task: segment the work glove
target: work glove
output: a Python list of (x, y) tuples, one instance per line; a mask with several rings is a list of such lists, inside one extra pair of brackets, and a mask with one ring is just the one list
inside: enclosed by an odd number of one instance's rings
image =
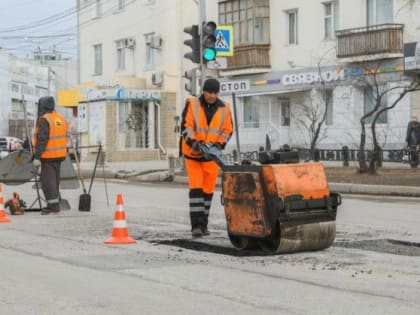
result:
[(192, 151), (197, 152), (195, 153), (201, 152), (200, 147), (200, 145), (198, 141), (194, 140), (192, 140), (191, 145)]
[(217, 149), (222, 150), (222, 144), (218, 142), (216, 142), (212, 145), (215, 146)]
[(38, 169), (41, 165), (41, 161), (38, 159), (34, 159), (32, 163), (34, 168)]

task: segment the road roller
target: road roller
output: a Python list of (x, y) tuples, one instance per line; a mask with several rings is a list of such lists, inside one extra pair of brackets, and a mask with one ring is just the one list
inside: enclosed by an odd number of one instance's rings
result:
[(220, 150), (215, 146), (206, 144), (201, 147), (204, 157), (214, 159), (221, 167), (222, 188), (221, 201), (224, 207), (227, 225), (227, 232), (233, 246), (241, 250), (250, 249), (259, 249), (271, 253), (291, 253), (295, 252), (321, 250), (329, 247), (334, 241), (336, 233), (336, 226), (335, 222), (337, 209), (341, 202), (341, 194), (330, 192), (323, 164), (315, 162), (309, 162), (299, 163), (298, 152), (287, 149), (280, 149), (276, 151), (266, 150), (260, 150), (257, 161), (246, 160), (237, 165), (225, 165)]

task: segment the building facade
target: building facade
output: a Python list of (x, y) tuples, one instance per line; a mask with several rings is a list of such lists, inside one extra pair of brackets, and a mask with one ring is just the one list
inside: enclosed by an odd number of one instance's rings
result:
[[(184, 100), (187, 95), (184, 89), (183, 77), (185, 70), (193, 66), (183, 59), (185, 49), (183, 45), (184, 38), (183, 27), (197, 21), (198, 7), (193, 1), (174, 0), (170, 1), (110, 1), (78, 0), (79, 15), (80, 103), (78, 107), (82, 145), (94, 146), (102, 144), (108, 160), (115, 160), (155, 159), (178, 153), (178, 140), (179, 132), (175, 132)], [(209, 9), (215, 13), (216, 3), (207, 0)], [(93, 124), (92, 117), (100, 119)]]
[[(34, 60), (21, 58), (8, 54), (0, 54), (0, 66), (2, 70), (0, 74), (0, 110), (1, 114), (0, 121), (0, 134), (6, 136), (16, 137), (24, 140), (27, 136), (26, 126), (28, 129), (29, 134), (33, 135), (33, 130), (37, 116), (37, 103), (40, 97), (49, 95), (56, 96), (56, 90), (66, 88), (75, 87), (77, 80), (77, 66), (74, 61), (66, 60), (60, 60), (45, 62), (42, 63), (38, 60)], [(56, 108), (61, 112), (71, 121), (73, 116), (73, 112), (62, 108)]]
[[(383, 0), (356, 0), (310, 1), (298, 0), (268, 1), (220, 1), (218, 9), (219, 24), (233, 24), (235, 29), (235, 55), (227, 58), (227, 67), (220, 72), (224, 82), (225, 97), (233, 101), (231, 91), (235, 91), (241, 148), (254, 150), (264, 143), (265, 135), (269, 135), (274, 146), (289, 145), (308, 148), (313, 134), (312, 123), (320, 120), (327, 106), (325, 123), (322, 128), (318, 147), (337, 149), (345, 145), (356, 149), (360, 141), (360, 118), (371, 109), (378, 95), (384, 94), (381, 106), (387, 106), (396, 100), (404, 87), (410, 84), (416, 77), (404, 71), (404, 43), (420, 41), (419, 20), (415, 17), (420, 14), (420, 5), (418, 1)], [(382, 148), (403, 148), (407, 124), (412, 114), (420, 114), (419, 92), (412, 92), (401, 99), (395, 107), (381, 116), (377, 123), (378, 139)], [(368, 145), (371, 141), (369, 118), (366, 122)]]
[[(386, 91), (382, 107), (393, 102), (404, 87), (410, 84), (416, 77), (404, 71), (404, 44), (416, 42), (420, 40), (420, 26), (417, 17), (420, 13), (419, 1), (391, 0), (313, 0), (227, 0), (223, 1), (204, 1), (207, 21), (212, 20), (221, 25), (233, 25), (234, 56), (217, 58), (223, 66), (208, 71), (213, 76), (218, 76), (222, 82), (221, 98), (235, 105), (237, 115), (236, 120), (242, 150), (255, 150), (263, 144), (268, 133), (274, 147), (286, 144), (296, 147), (308, 147), (311, 140), (311, 122), (319, 120), (327, 107), (325, 120), (318, 143), (318, 148), (341, 148), (344, 144), (354, 149), (358, 146), (360, 135), (360, 119), (374, 105), (374, 95)], [(197, 24), (200, 10), (197, 6), (198, 1), (164, 0), (123, 1), (79, 0), (79, 54), (80, 64), (78, 122), (83, 145), (103, 145), (109, 160), (129, 160), (158, 158), (177, 153), (179, 119), (186, 98), (184, 72), (196, 67), (183, 57), (188, 48), (182, 43), (188, 37), (183, 31), (184, 27)], [(397, 148), (403, 146), (406, 127), (411, 115), (416, 113), (420, 116), (420, 97), (418, 92), (412, 92), (401, 99), (395, 107), (379, 118), (377, 126), (380, 145), (384, 148)], [(236, 149), (236, 137), (233, 137), (227, 149)]]

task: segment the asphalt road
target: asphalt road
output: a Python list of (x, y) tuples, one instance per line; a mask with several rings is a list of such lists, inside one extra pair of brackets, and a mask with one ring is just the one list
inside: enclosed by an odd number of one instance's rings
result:
[[(420, 303), (420, 200), (415, 198), (401, 198), (344, 196), (337, 218), (337, 238), (333, 246), (323, 251), (283, 255), (268, 255), (256, 252), (239, 252), (231, 246), (227, 236), (223, 207), (217, 202), (218, 192), (210, 217), (210, 236), (199, 240), (191, 239), (187, 206), (187, 187), (174, 184), (128, 184), (123, 181), (107, 182), (109, 207), (104, 182), (96, 181), (92, 191), (92, 210), (88, 212), (77, 212), (79, 191), (65, 189), (62, 195), (70, 201), (73, 209), (56, 216), (42, 216), (37, 212), (29, 212), (22, 216), (10, 216), (12, 223), (0, 223), (0, 314), (263, 314), (419, 314)], [(130, 245), (105, 245), (104, 241), (111, 236), (116, 196), (118, 192), (123, 194), (129, 233), (138, 243)], [(6, 199), (17, 190), (29, 205), (35, 198), (35, 192), (27, 185), (3, 186), (3, 195)]]

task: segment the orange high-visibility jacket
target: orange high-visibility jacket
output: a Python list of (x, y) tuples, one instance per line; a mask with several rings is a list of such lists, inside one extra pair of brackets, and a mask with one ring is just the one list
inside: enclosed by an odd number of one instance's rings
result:
[(206, 143), (220, 143), (221, 145), (225, 145), (233, 132), (232, 120), (229, 103), (225, 102), (221, 104), (224, 106), (218, 106), (216, 111), (210, 122), (210, 125), (208, 125), (205, 112), (198, 98), (188, 98), (186, 102), (186, 109), (184, 126), (185, 128), (182, 135), (182, 141), (181, 146), (182, 154), (189, 158), (199, 159), (203, 158), (202, 154), (193, 153), (191, 147), (186, 143), (194, 140)]
[[(46, 113), (40, 117), (44, 119), (48, 122), (49, 128), (49, 139), (47, 143), (45, 151), (42, 153), (41, 158), (44, 159), (48, 159), (65, 158), (67, 154), (67, 123), (62, 115), (56, 112), (50, 112)], [(34, 144), (34, 148), (36, 148), (39, 129), (38, 125), (35, 130)]]

